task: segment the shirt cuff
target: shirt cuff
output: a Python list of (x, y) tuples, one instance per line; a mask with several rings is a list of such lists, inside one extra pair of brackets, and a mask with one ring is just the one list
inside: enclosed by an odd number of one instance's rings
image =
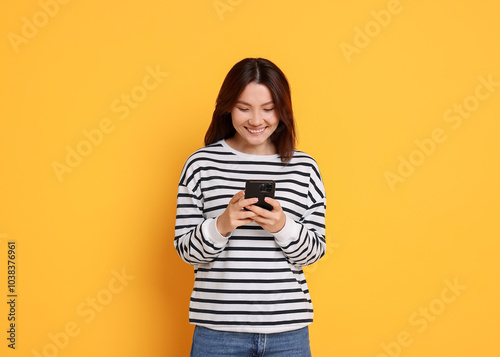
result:
[(273, 234), (277, 243), (282, 246), (286, 245), (296, 238), (300, 230), (300, 225), (292, 219), (285, 214), (286, 220), (284, 227), (279, 231)]
[(218, 218), (212, 218), (208, 219), (202, 226), (202, 233), (204, 234), (205, 238), (213, 242), (216, 247), (219, 248), (223, 247), (227, 243), (228, 239), (231, 235), (231, 233), (226, 236), (222, 236), (222, 235), (217, 229), (216, 223)]

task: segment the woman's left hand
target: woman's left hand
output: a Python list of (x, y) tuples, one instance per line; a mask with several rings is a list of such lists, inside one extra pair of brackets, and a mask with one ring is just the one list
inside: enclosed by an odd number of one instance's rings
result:
[(281, 206), (278, 201), (269, 197), (265, 197), (265, 201), (273, 207), (272, 211), (253, 205), (245, 207), (258, 215), (251, 218), (264, 229), (271, 233), (275, 233), (281, 230), (284, 226), (286, 222), (286, 217), (283, 211)]

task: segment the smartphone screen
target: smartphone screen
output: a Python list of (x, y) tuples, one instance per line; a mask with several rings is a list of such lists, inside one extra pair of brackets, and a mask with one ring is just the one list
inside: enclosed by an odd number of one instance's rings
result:
[(252, 198), (256, 197), (260, 200), (254, 205), (264, 208), (268, 210), (272, 210), (274, 208), (270, 204), (264, 201), (264, 197), (269, 197), (274, 198), (275, 192), (275, 181), (271, 180), (247, 180), (245, 184), (245, 198)]

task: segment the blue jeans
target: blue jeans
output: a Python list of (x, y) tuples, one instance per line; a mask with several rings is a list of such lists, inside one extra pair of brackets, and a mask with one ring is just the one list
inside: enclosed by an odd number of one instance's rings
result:
[(193, 336), (193, 342), (190, 356), (193, 357), (311, 357), (309, 341), (309, 331), (307, 326), (300, 329), (286, 332), (267, 334), (218, 331), (196, 325)]

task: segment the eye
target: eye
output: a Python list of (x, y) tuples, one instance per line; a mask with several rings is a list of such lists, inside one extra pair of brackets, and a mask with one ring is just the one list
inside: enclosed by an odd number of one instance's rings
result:
[(250, 109), (247, 108), (243, 108), (237, 107), (240, 111), (245, 112), (246, 112)]
[(267, 108), (269, 109), (264, 109), (264, 111), (269, 112), (274, 110), (276, 108)]

